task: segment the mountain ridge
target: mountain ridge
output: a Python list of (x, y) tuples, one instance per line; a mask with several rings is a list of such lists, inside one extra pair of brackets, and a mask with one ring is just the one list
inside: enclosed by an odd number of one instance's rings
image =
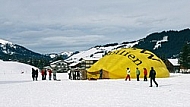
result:
[[(168, 31), (165, 31), (153, 33), (144, 38), (140, 40), (138, 44), (133, 47), (146, 49), (150, 51), (151, 51), (160, 57), (171, 58), (179, 58), (179, 53), (181, 52), (182, 48), (186, 43), (190, 41), (190, 29), (188, 28), (183, 30), (177, 31), (172, 30)], [(157, 43), (152, 41), (154, 40), (156, 41), (163, 40), (164, 36), (165, 38), (167, 35), (167, 41), (164, 42), (159, 45), (161, 46), (156, 49), (154, 48), (156, 44)]]
[(8, 60), (21, 62), (39, 67), (42, 67), (50, 64), (50, 63), (54, 57), (58, 57), (58, 58), (62, 57), (62, 59), (69, 63), (76, 63), (80, 61), (81, 59), (90, 58), (94, 58), (98, 59), (102, 58), (105, 54), (111, 51), (123, 48), (130, 48), (130, 47), (134, 48), (138, 48), (148, 50), (152, 52), (162, 59), (173, 58), (179, 58), (179, 52), (180, 54), (182, 48), (186, 43), (190, 42), (190, 30), (189, 28), (178, 31), (174, 31), (174, 30), (158, 32), (152, 33), (141, 39), (132, 41), (131, 42), (115, 43), (111, 43), (103, 45), (97, 45), (88, 49), (83, 51), (69, 52), (63, 52), (51, 54), (47, 54), (45, 55), (38, 53), (32, 51), (24, 47), (5, 40), (0, 39), (0, 59), (8, 61)]
[(65, 62), (76, 64), (81, 62), (81, 59), (86, 59), (93, 58), (100, 59), (110, 51), (112, 51), (123, 48), (138, 48), (148, 50), (152, 52), (162, 59), (165, 60), (169, 58), (179, 58), (179, 53), (180, 53), (183, 46), (189, 41), (190, 41), (190, 32), (189, 28), (187, 29), (186, 29), (178, 31), (165, 31), (153, 33), (149, 35), (144, 38), (134, 41), (130, 42), (116, 43), (111, 43), (104, 45), (98, 45), (91, 48), (85, 51), (82, 51), (78, 53), (73, 55), (64, 61), (67, 61)]
[(40, 63), (42, 65), (47, 65), (48, 61), (49, 63), (50, 58), (49, 56), (37, 53), (30, 50), (22, 46), (15, 44), (14, 44), (11, 42), (0, 39), (0, 59), (6, 61), (16, 61), (28, 64), (35, 66), (40, 67)]

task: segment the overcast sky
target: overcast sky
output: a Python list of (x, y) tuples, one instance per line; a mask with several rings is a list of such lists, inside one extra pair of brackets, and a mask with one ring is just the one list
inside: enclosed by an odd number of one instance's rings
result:
[(190, 0), (0, 0), (0, 38), (25, 47), (35, 52), (44, 53), (49, 53), (67, 51), (77, 51), (86, 50), (94, 46), (98, 45), (102, 45), (110, 43), (119, 43), (136, 40), (146, 37), (149, 34), (155, 32), (160, 32), (164, 30), (181, 30), (190, 27)]

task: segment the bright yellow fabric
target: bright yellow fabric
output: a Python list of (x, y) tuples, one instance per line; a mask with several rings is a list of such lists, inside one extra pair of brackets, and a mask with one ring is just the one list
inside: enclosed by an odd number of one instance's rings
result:
[(146, 50), (133, 48), (125, 48), (123, 49), (117, 50), (109, 53), (98, 61), (88, 69), (87, 78), (99, 78), (99, 72), (102, 68), (104, 72), (102, 73), (107, 73), (105, 74), (107, 75), (102, 78), (118, 79), (125, 78), (127, 73), (126, 74), (126, 69), (129, 68), (130, 68), (131, 72), (131, 78), (136, 78), (136, 68), (138, 67), (140, 71), (140, 76), (142, 79), (144, 75), (143, 70), (143, 68), (146, 68), (148, 72), (147, 78), (149, 76), (149, 72), (151, 67), (155, 67), (154, 68), (157, 74), (156, 73), (156, 77), (161, 78), (169, 77), (169, 72), (165, 65), (163, 61), (154, 54), (151, 52)]

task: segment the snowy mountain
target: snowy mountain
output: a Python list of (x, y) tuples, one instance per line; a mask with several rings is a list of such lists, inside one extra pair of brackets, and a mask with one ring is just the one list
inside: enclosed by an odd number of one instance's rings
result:
[(53, 53), (49, 54), (50, 58), (54, 58), (60, 56), (68, 58), (70, 56), (75, 52), (62, 52), (60, 53)]
[(82, 60), (80, 59), (99, 59), (103, 57), (104, 55), (110, 51), (111, 51), (123, 48), (127, 48), (132, 47), (137, 44), (138, 44), (138, 41), (136, 41), (134, 42), (125, 43), (119, 44), (115, 43), (113, 44), (109, 44), (102, 46), (96, 46), (85, 51), (82, 51), (78, 53), (73, 55), (67, 59), (65, 61), (69, 63), (78, 63)]
[(48, 56), (37, 53), (25, 48), (25, 47), (15, 44), (12, 43), (8, 41), (0, 39), (0, 58), (1, 60), (10, 61), (16, 61), (26, 63), (33, 65), (35, 64), (31, 61), (42, 60), (47, 60), (47, 63), (50, 59), (50, 57)]
[(160, 33), (153, 33), (142, 39), (130, 42), (116, 43), (108, 44), (101, 46), (96, 46), (89, 49), (85, 51), (82, 51), (78, 53), (73, 55), (67, 59), (65, 61), (69, 63), (78, 63), (82, 60), (80, 59), (94, 58), (99, 59), (103, 57), (104, 55), (110, 51), (116, 50), (122, 48), (127, 48), (132, 47), (137, 48), (146, 49), (153, 52), (154, 53), (159, 57), (163, 59), (168, 58), (173, 58), (180, 57), (178, 56), (184, 44), (190, 41), (190, 30), (188, 29), (183, 29), (185, 30), (177, 31), (164, 31)]
[[(37, 53), (36, 53), (21, 46), (16, 44), (11, 43), (11, 42), (0, 39), (0, 58), (3, 59), (4, 59), (4, 56), (14, 56), (17, 57), (15, 56), (30, 57), (44, 57), (44, 55)], [(8, 57), (10, 58), (12, 57)]]
[(6, 44), (13, 44), (11, 42), (4, 40), (0, 39), (0, 43), (5, 45)]

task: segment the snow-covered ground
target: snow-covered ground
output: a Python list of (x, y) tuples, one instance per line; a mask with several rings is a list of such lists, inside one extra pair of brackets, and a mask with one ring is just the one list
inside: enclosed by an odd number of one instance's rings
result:
[(0, 73), (0, 107), (148, 107), (190, 107), (190, 75), (186, 74), (171, 74), (171, 78), (156, 78), (157, 82), (159, 83), (159, 87), (149, 87), (149, 81), (147, 82), (142, 81), (136, 81), (136, 79), (132, 79), (132, 81), (124, 81), (123, 79), (113, 80), (96, 80), (98, 81), (93, 80), (89, 81), (89, 80), (67, 80), (67, 74), (57, 74), (57, 78), (62, 80), (58, 81), (41, 80), (41, 75), (38, 81), (32, 81), (31, 74), (27, 73), (22, 74), (20, 73)]
[(120, 79), (108, 80), (104, 79), (95, 81), (96, 80), (68, 80), (68, 75), (63, 73), (57, 74), (57, 78), (62, 80), (58, 81), (41, 80), (41, 75), (39, 74), (38, 81), (32, 81), (31, 74), (31, 70), (32, 66), (16, 62), (8, 62), (0, 60), (0, 97), (0, 107), (106, 107), (104, 106), (111, 107), (171, 107), (189, 107), (190, 105), (189, 101), (190, 97), (190, 74), (173, 74), (168, 78), (156, 78), (156, 79), (160, 87), (149, 87), (149, 81), (147, 82), (142, 81), (136, 81), (136, 79), (132, 79), (132, 81), (124, 81), (124, 79)]

